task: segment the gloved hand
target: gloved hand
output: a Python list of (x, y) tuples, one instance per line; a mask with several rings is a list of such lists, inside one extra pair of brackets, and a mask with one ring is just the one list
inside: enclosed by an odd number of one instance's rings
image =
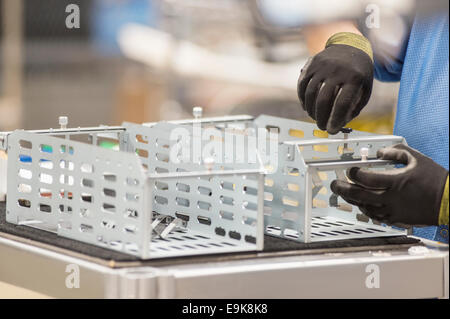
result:
[(356, 184), (353, 184), (339, 180), (332, 181), (331, 190), (351, 204), (357, 205), (364, 214), (371, 218), (387, 224), (405, 224), (418, 226), (433, 225), (438, 225), (438, 221), (443, 193), (448, 174), (447, 170), (436, 163), (432, 159), (409, 147), (402, 144), (398, 144), (387, 148), (382, 149), (377, 152), (377, 157), (384, 160), (391, 160), (405, 165), (404, 167), (385, 171), (371, 171), (353, 167), (347, 171), (347, 177)]
[(345, 32), (333, 35), (327, 42), (325, 49), (313, 57), (304, 67), (301, 72), (297, 88), (299, 100), (304, 110), (316, 121), (319, 128), (327, 131), (331, 134), (335, 134), (350, 121), (359, 114), (362, 109), (368, 102), (371, 94), (373, 82), (373, 71), (372, 50), (369, 42), (365, 37), (353, 33)]

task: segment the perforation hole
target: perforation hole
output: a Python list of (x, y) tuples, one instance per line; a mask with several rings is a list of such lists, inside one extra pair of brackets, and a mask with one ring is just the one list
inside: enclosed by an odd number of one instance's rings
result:
[(136, 141), (143, 144), (148, 144), (148, 138), (149, 137), (145, 136), (139, 134), (137, 135), (136, 136)]
[(93, 226), (86, 224), (81, 224), (80, 227), (80, 232), (85, 233), (93, 233)]
[(115, 205), (114, 205), (107, 203), (103, 203), (102, 208), (104, 212), (110, 213), (114, 213), (116, 212), (116, 208)]
[(40, 188), (39, 191), (39, 196), (41, 197), (48, 198), (52, 198), (52, 191), (49, 189), (44, 188)]
[(128, 225), (124, 227), (124, 231), (128, 234), (136, 234), (137, 230), (137, 227), (134, 225)]
[(231, 212), (224, 211), (220, 211), (219, 214), (221, 218), (232, 221), (234, 218), (234, 214)]
[(61, 145), (60, 147), (60, 151), (62, 154), (67, 153), (70, 155), (73, 155), (74, 154), (74, 150), (73, 147), (69, 146), (69, 147), (66, 145)]
[(126, 180), (126, 184), (129, 186), (139, 186), (139, 180), (134, 178), (127, 177)]
[(161, 138), (158, 138), (156, 141), (156, 145), (159, 147), (168, 149), (170, 146), (169, 147), (169, 143), (168, 141)]
[(285, 174), (292, 176), (299, 176), (299, 170), (298, 168), (290, 167), (286, 166), (285, 169)]
[(256, 244), (256, 238), (254, 236), (246, 235), (244, 238), (245, 241), (249, 243)]
[(299, 204), (298, 200), (291, 198), (287, 196), (283, 196), (282, 201), (284, 205), (292, 206), (294, 207), (298, 207), (299, 205)]
[(176, 200), (177, 205), (181, 206), (188, 207), (190, 206), (190, 202), (189, 200), (185, 198), (177, 197)]
[(183, 192), (190, 192), (190, 186), (186, 184), (182, 183), (177, 183), (176, 186), (177, 190)]
[(266, 178), (265, 181), (265, 186), (269, 187), (273, 187), (274, 183), (274, 180)]
[(167, 183), (162, 182), (158, 181), (156, 181), (155, 184), (155, 188), (161, 190), (168, 190), (169, 187)]
[(327, 237), (325, 235), (318, 233), (312, 232), (312, 235), (322, 237)]
[(116, 223), (114, 221), (108, 220), (102, 220), (101, 225), (103, 227), (107, 229), (108, 229), (112, 230), (116, 228)]
[(31, 206), (31, 202), (29, 200), (25, 199), (18, 199), (18, 206), (26, 208), (30, 208)]
[(241, 238), (241, 234), (235, 231), (230, 231), (229, 233), (229, 237), (236, 240), (240, 240)]
[(210, 196), (212, 195), (212, 190), (209, 188), (201, 186), (198, 187), (198, 192), (203, 195)]
[(316, 208), (326, 208), (328, 207), (328, 203), (326, 201), (318, 199), (313, 199), (313, 207)]
[(103, 191), (104, 196), (111, 197), (115, 198), (116, 196), (116, 191), (114, 189), (104, 188)]
[(75, 170), (74, 169), (74, 163), (70, 161), (64, 160), (60, 160), (59, 166), (61, 169), (65, 169), (71, 171)]
[(149, 152), (147, 150), (143, 149), (136, 149), (136, 154), (141, 157), (144, 158), (148, 158), (149, 156)]
[(64, 205), (59, 205), (59, 212), (62, 213), (71, 214), (72, 212), (72, 207)]
[(32, 177), (33, 175), (31, 170), (21, 169), (20, 168), (18, 174), (20, 175), (18, 176), (24, 179), (32, 179)]
[(136, 202), (140, 201), (139, 200), (139, 194), (135, 193), (126, 193), (125, 197), (127, 201)]
[(42, 173), (40, 173), (39, 176), (39, 180), (41, 183), (48, 184), (52, 184), (53, 182), (53, 176), (48, 174)]
[(246, 186), (244, 186), (243, 189), (244, 193), (248, 195), (256, 196), (257, 194), (257, 189), (252, 187)]
[(155, 202), (158, 204), (163, 205), (167, 205), (168, 203), (168, 199), (164, 197), (160, 196), (155, 196)]
[(31, 156), (20, 154), (18, 158), (19, 162), (21, 162), (23, 164), (28, 165), (26, 164), (31, 164), (33, 161)]
[(328, 145), (322, 145), (318, 144), (320, 145), (313, 145), (313, 150), (317, 152), (328, 152)]
[(169, 171), (168, 169), (160, 167), (156, 167), (155, 170), (156, 173), (168, 173)]
[(315, 137), (322, 138), (328, 138), (329, 135), (327, 131), (324, 131), (315, 129), (314, 131), (313, 129), (313, 134)]
[(46, 204), (39, 204), (39, 209), (41, 212), (50, 213), (52, 212), (52, 209), (50, 205)]
[(44, 169), (52, 170), (54, 166), (53, 167), (53, 162), (50, 160), (44, 159), (40, 159), (39, 162), (39, 166)]
[(93, 165), (87, 163), (83, 163), (80, 168), (81, 170), (81, 172), (86, 173), (92, 173), (94, 172), (94, 168)]
[(257, 205), (256, 203), (250, 202), (244, 202), (243, 204), (243, 208), (247, 210), (249, 210), (256, 211), (258, 206)]
[(158, 153), (156, 155), (156, 159), (159, 161), (167, 163), (169, 162), (169, 156), (168, 154)]
[(199, 209), (206, 210), (208, 210), (209, 211), (211, 207), (211, 204), (207, 202), (202, 201), (198, 201), (197, 204)]
[(59, 195), (61, 199), (65, 199), (72, 200), (73, 198), (73, 194), (70, 192), (64, 189), (62, 189), (59, 191)]
[(32, 187), (30, 185), (26, 184), (19, 184), (18, 187), (18, 192), (21, 193), (31, 193), (32, 191)]
[(215, 229), (215, 233), (220, 236), (225, 236), (226, 232), (225, 229), (224, 229), (220, 227), (216, 227)]
[(227, 205), (234, 205), (234, 199), (230, 197), (225, 196), (221, 196), (220, 199), (221, 203)]
[(53, 153), (53, 147), (49, 145), (43, 144), (41, 144), (39, 148), (40, 151), (44, 153), (51, 153), (49, 154)]
[(94, 186), (94, 181), (90, 179), (83, 178), (82, 181), (82, 186), (90, 188), (93, 188)]
[(133, 218), (134, 219), (138, 218), (138, 214), (137, 210), (131, 209), (127, 209), (125, 213), (125, 217), (129, 218)]
[(92, 194), (88, 193), (82, 193), (81, 196), (81, 200), (84, 202), (92, 203), (93, 202), (93, 198)]
[(366, 229), (371, 230), (375, 232), (384, 232), (386, 231), (378, 229), (372, 228), (368, 228)]
[(264, 195), (264, 200), (267, 201), (273, 201), (273, 194), (269, 192), (265, 192)]
[(300, 188), (298, 184), (291, 183), (287, 183), (285, 190), (286, 189), (290, 191), (297, 192), (298, 192)]
[(188, 215), (181, 213), (177, 212), (176, 214), (175, 212), (175, 216), (180, 219), (184, 221), (188, 222), (190, 218)]
[(296, 129), (290, 129), (289, 131), (289, 135), (293, 137), (300, 138), (304, 138), (304, 131)]
[[(61, 174), (59, 178), (60, 185), (61, 184), (72, 186), (74, 185), (74, 177), (70, 175), (67, 175)], [(47, 183), (50, 184), (54, 181), (53, 180), (51, 176), (52, 175), (48, 175), (43, 177), (44, 180), (47, 180), (47, 182), (43, 181), (43, 183)]]
[(248, 216), (244, 216), (242, 217), (243, 219), (243, 223), (246, 225), (252, 226), (256, 226), (257, 220), (254, 218)]
[(109, 173), (105, 173), (104, 175), (103, 173), (104, 180), (110, 182), (116, 182), (117, 180), (117, 176), (115, 174)]
[(231, 182), (225, 181), (221, 181), (221, 188), (224, 189), (229, 190), (233, 190), (235, 189), (235, 185)]
[(32, 143), (29, 141), (24, 140), (20, 140), (19, 143), (20, 147), (24, 149), (30, 149), (28, 150), (32, 149)]

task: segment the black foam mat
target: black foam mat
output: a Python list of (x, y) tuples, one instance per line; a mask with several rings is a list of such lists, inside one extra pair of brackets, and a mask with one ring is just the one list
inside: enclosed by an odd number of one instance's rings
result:
[[(57, 234), (25, 226), (19, 226), (12, 224), (6, 222), (6, 214), (5, 203), (0, 203), (0, 233), (4, 233), (12, 235), (69, 250), (91, 257), (102, 259), (106, 261), (127, 262), (139, 261), (140, 259), (134, 256), (84, 243), (74, 240), (58, 236)], [(389, 237), (380, 237), (361, 239), (353, 239), (321, 242), (309, 243), (301, 243), (266, 235), (264, 239), (264, 248), (263, 252), (267, 253), (276, 252), (306, 250), (321, 250), (328, 249), (332, 250), (338, 248), (364, 247), (404, 245), (412, 245), (418, 243), (419, 240), (405, 236)]]

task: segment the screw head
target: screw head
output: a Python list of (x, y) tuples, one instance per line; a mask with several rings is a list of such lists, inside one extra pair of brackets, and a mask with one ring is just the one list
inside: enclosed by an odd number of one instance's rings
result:
[(351, 128), (341, 128), (340, 132), (341, 131), (343, 133), (347, 133), (347, 134), (352, 132), (354, 130)]

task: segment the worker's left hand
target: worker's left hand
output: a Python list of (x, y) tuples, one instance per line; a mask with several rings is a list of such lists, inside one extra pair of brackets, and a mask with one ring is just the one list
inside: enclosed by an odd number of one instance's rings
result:
[(384, 160), (390, 160), (406, 166), (400, 168), (383, 171), (371, 171), (353, 167), (347, 171), (347, 176), (354, 184), (339, 180), (332, 181), (331, 190), (351, 204), (357, 205), (364, 214), (371, 218), (387, 224), (430, 225), (438, 225), (439, 214), (441, 201), (448, 173), (446, 169), (435, 163), (432, 159), (409, 147), (402, 144), (398, 144), (378, 151), (377, 157)]

